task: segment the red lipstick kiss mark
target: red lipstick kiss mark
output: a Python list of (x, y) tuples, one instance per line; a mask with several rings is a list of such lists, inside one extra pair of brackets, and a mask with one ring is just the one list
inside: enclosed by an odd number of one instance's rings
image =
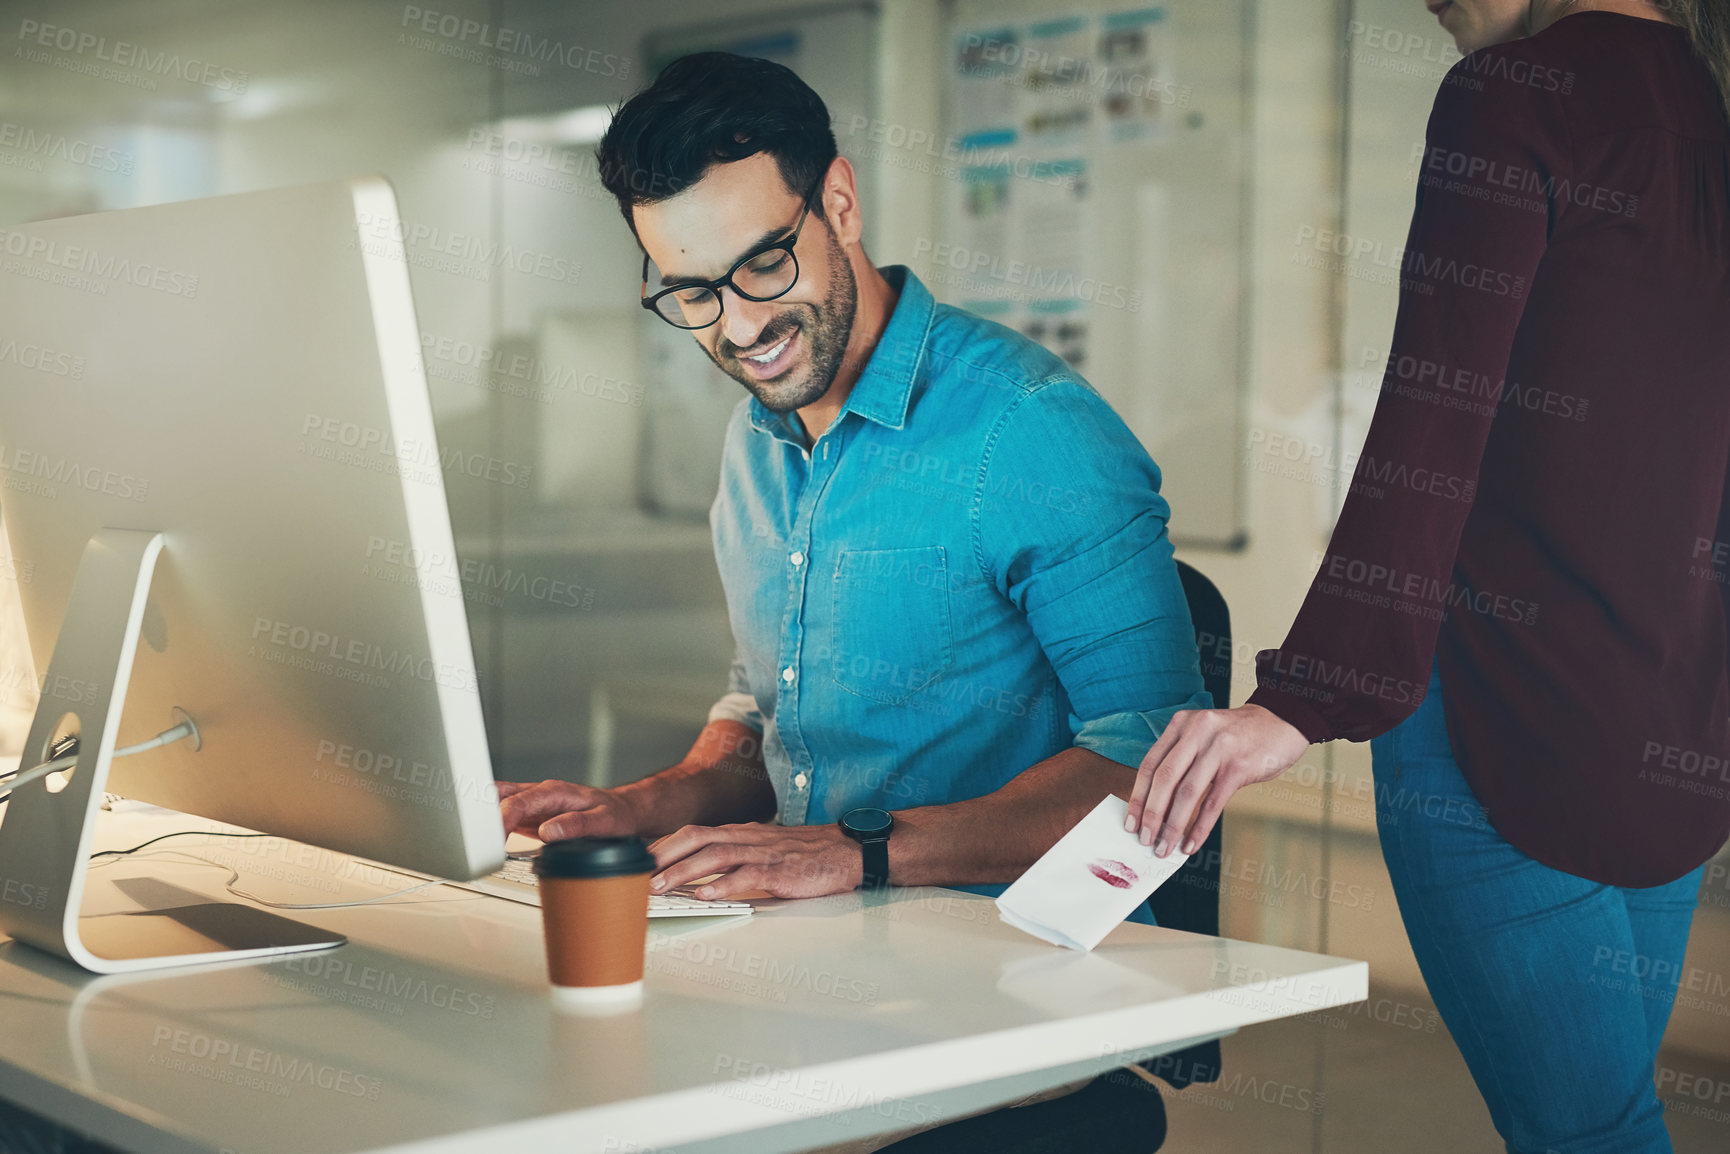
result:
[(1098, 879), (1116, 888), (1129, 889), (1138, 879), (1138, 874), (1124, 863), (1110, 859), (1099, 859), (1088, 864), (1088, 870)]

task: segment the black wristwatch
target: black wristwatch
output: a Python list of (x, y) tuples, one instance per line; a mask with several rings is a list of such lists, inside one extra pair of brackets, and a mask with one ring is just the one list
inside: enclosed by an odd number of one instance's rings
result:
[(839, 824), (844, 834), (861, 845), (864, 861), (864, 888), (880, 888), (889, 885), (888, 840), (894, 825), (894, 818), (889, 812), (875, 808), (857, 808), (842, 814)]

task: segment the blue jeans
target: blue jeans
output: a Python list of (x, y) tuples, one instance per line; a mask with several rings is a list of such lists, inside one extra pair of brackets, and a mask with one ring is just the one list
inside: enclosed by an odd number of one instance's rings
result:
[(1379, 835), (1401, 914), (1429, 991), (1463, 1056), (1510, 1154), (1669, 1154), (1672, 1150), (1653, 1080), (1655, 1060), (1676, 993), (1702, 873), (1699, 869), (1671, 883), (1644, 890), (1601, 885), (1540, 864), (1514, 848), (1495, 831), (1451, 754), (1438, 678), (1433, 674), (1427, 697), (1414, 716), (1372, 743)]

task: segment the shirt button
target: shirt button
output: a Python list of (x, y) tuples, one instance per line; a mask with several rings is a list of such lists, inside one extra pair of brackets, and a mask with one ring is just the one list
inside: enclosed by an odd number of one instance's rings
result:
[(802, 790), (808, 785), (808, 776), (803, 772), (799, 772), (793, 779), (795, 787)]
[(781, 677), (784, 683), (792, 683), (795, 679), (795, 670), (791, 667), (787, 667), (781, 671)]
[(789, 558), (790, 562), (793, 566), (797, 567), (803, 564), (805, 557), (802, 551), (794, 551)]

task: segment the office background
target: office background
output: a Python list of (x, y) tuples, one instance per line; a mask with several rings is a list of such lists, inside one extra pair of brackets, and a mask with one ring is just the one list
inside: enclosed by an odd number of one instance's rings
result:
[[(858, 165), (867, 201), (867, 249), (879, 264), (908, 263), (945, 299), (997, 311), (1075, 356), (1167, 468), (1180, 555), (1217, 581), (1233, 607), (1236, 694), (1248, 694), (1255, 650), (1278, 643), (1316, 566), (1379, 384), (1427, 108), (1455, 52), (1418, 0), (1147, 0), (1137, 3), (713, 0), (631, 3), (434, 0), (5, 0), (0, 18), (0, 224), (383, 171), (398, 190), (460, 555), (437, 563), (465, 584), (495, 763), (501, 777), (621, 783), (670, 762), (685, 750), (722, 685), (731, 645), (705, 524), (724, 417), (739, 395), (685, 340), (637, 308), (637, 252), (591, 160), (605, 110), (645, 83), (661, 60), (694, 47), (731, 47), (787, 60), (830, 101), (842, 150)], [(1171, 1149), (1360, 1151), (1493, 1148), (1494, 1131), (1412, 963), (1375, 840), (1367, 748), (1318, 747), (1279, 782), (1242, 793), (1229, 816), (1221, 930), (1231, 936), (1370, 960), (1372, 1000), (1227, 1041), (1227, 1078), (1171, 1097)], [(1730, 858), (1710, 867), (1659, 1079), (1679, 1151), (1730, 1147), (1730, 930)], [(1080, 43), (1115, 28), (1154, 85), (1124, 114), (1080, 81), (1010, 94), (956, 76), (957, 45), (997, 24), (1023, 45)], [(29, 565), (0, 562), (0, 747), (16, 752), (35, 703), (15, 592)], [(1010, 183), (984, 186), (961, 143), (990, 119), (979, 93), (1071, 123), (1008, 153)], [(1085, 253), (1086, 273), (1136, 297), (1079, 291), (1056, 315), (998, 259), (1038, 244)], [(1084, 162), (1086, 197), (1036, 177)], [(1007, 187), (1020, 207), (994, 226), (984, 188)], [(525, 38), (483, 47), (482, 25)]]

